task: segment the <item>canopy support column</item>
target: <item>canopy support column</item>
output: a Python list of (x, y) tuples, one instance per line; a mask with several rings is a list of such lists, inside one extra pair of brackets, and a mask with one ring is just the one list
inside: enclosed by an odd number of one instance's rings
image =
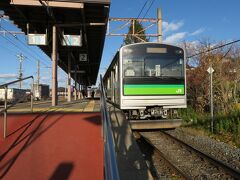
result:
[(69, 52), (68, 55), (68, 102), (71, 102), (72, 99), (71, 94), (71, 57)]
[(52, 106), (56, 106), (58, 103), (57, 91), (58, 87), (57, 74), (57, 65), (58, 67), (57, 60), (57, 29), (55, 25), (53, 25), (52, 29), (53, 33), (52, 38)]
[(77, 71), (75, 66), (74, 79), (75, 79), (74, 92), (74, 100), (77, 100)]

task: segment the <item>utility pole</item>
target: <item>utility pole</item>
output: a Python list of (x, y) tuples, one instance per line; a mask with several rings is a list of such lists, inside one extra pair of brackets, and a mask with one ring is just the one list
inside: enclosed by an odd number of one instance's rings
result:
[(37, 60), (37, 89), (39, 87), (40, 81), (40, 62), (41, 61)]
[[(17, 57), (19, 61), (19, 78), (18, 76), (19, 80), (21, 80), (23, 76), (22, 64), (25, 58), (21, 52), (18, 56), (17, 54)], [(19, 87), (21, 90), (22, 86), (22, 82), (23, 81), (19, 81)]]
[(158, 21), (157, 24), (158, 30), (157, 28), (158, 32), (158, 42), (161, 43), (162, 43), (162, 13), (160, 8), (158, 8), (157, 11), (157, 17)]
[(36, 98), (40, 98), (39, 88), (40, 80), (40, 62), (41, 61), (37, 60), (37, 76), (36, 87), (35, 85), (36, 89), (35, 93), (37, 93), (34, 95), (38, 97)]

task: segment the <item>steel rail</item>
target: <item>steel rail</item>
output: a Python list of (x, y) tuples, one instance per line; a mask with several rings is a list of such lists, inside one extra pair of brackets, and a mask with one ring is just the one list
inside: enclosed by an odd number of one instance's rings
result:
[(102, 124), (103, 122), (102, 129), (102, 133), (104, 140), (104, 163), (105, 179), (108, 180), (119, 180), (119, 173), (116, 158), (115, 145), (114, 138), (111, 125), (110, 118), (108, 111), (107, 112), (106, 93), (103, 84), (102, 76), (100, 76), (100, 88), (101, 90), (100, 103), (101, 101), (100, 106), (102, 118)]
[(188, 148), (189, 150), (193, 151), (203, 158), (203, 159), (207, 159), (208, 161), (216, 166), (220, 167), (225, 170), (225, 172), (237, 179), (239, 179), (240, 177), (240, 171), (236, 169), (231, 167), (227, 164), (224, 162), (217, 159), (212, 156), (201, 151), (186, 143), (171, 135), (165, 132), (162, 132), (163, 134), (167, 136)]
[(180, 169), (180, 168), (170, 161), (168, 159), (156, 146), (152, 143), (150, 139), (146, 138), (141, 132), (139, 132), (140, 136), (151, 146), (152, 146), (157, 153), (166, 161), (169, 166), (177, 172), (183, 177), (186, 179), (193, 179), (190, 177)]

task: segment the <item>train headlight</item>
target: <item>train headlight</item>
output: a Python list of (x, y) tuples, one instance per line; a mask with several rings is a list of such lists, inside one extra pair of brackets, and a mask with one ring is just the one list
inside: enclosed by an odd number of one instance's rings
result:
[(183, 54), (183, 51), (181, 50), (176, 50), (176, 54)]

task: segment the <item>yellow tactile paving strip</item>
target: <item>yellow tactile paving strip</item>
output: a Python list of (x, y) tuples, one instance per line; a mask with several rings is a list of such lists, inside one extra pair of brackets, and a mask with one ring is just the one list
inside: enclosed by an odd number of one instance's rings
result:
[[(33, 108), (33, 112), (83, 112), (83, 109), (66, 108), (65, 108)], [(30, 112), (32, 111), (28, 108), (23, 108), (19, 109), (12, 109), (7, 112), (20, 112), (18, 113), (25, 112)]]
[(84, 109), (83, 111), (85, 112), (89, 112), (93, 111), (95, 105), (95, 101), (93, 100), (91, 100)]
[[(49, 101), (43, 102), (34, 102), (33, 108), (33, 112), (93, 112), (94, 110), (95, 104), (96, 104), (94, 100), (89, 100), (91, 101), (83, 101), (68, 103), (63, 101), (62, 108), (60, 104), (58, 107), (51, 107), (51, 105)], [(19, 106), (21, 107), (14, 107), (8, 110), (9, 113), (30, 113), (31, 111), (28, 103), (24, 105)], [(39, 106), (40, 104), (40, 108)]]

